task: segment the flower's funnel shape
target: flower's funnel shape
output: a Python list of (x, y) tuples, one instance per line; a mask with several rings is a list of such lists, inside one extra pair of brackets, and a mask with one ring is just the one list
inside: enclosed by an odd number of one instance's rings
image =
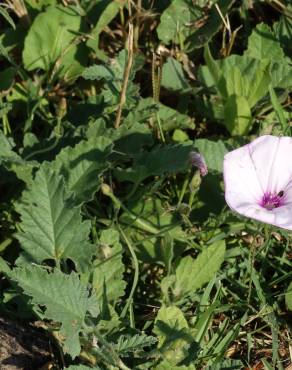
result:
[(249, 144), (226, 154), (224, 158), (224, 167), (225, 199), (230, 208), (238, 213), (251, 218), (286, 229), (292, 230), (292, 138), (288, 137), (276, 137), (267, 135), (258, 138)]

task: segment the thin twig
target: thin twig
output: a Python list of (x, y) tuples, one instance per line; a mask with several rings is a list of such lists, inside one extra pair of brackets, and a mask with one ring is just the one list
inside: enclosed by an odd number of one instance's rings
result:
[[(128, 56), (126, 65), (124, 71), (123, 82), (121, 91), (119, 104), (118, 108), (115, 122), (114, 127), (117, 129), (120, 125), (122, 110), (126, 100), (126, 95), (128, 84), (130, 74), (133, 62), (133, 44), (134, 40), (133, 35), (133, 25), (131, 19), (129, 23), (128, 44)], [(129, 6), (129, 14), (131, 14), (131, 11), (130, 0), (128, 4)]]

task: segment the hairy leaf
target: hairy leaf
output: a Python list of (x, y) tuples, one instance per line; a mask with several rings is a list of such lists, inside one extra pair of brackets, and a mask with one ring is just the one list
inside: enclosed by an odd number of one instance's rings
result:
[(15, 145), (12, 139), (11, 139), (4, 135), (4, 134), (0, 129), (0, 164), (3, 160), (16, 159), (20, 159), (20, 158), (17, 153), (13, 151), (13, 149)]
[(94, 250), (94, 246), (89, 243), (88, 238), (90, 227), (90, 221), (82, 222), (79, 208), (70, 208), (65, 205), (65, 193), (64, 182), (62, 178), (49, 168), (49, 165), (45, 164), (38, 171), (34, 180), (29, 187), (23, 194), (22, 200), (17, 209), (21, 216), (20, 230), (16, 236), (25, 252), (24, 256), (26, 260), (38, 263), (42, 263), (45, 259), (52, 259), (57, 264), (68, 259), (72, 260), (80, 270), (85, 270), (90, 262)]
[(101, 136), (99, 137), (93, 137), (86, 141), (82, 141), (72, 148), (68, 147), (62, 150), (53, 163), (53, 168), (62, 175), (65, 181), (66, 188), (68, 193), (72, 192), (68, 201), (71, 206), (76, 206), (92, 199), (93, 194), (98, 190), (100, 183), (100, 178), (102, 174), (109, 166), (107, 159), (108, 156), (111, 152), (113, 144), (111, 140)]
[(121, 181), (142, 182), (145, 178), (156, 175), (160, 176), (169, 173), (184, 172), (189, 164), (189, 154), (193, 147), (192, 143), (187, 143), (185, 144), (170, 145), (162, 147), (156, 147), (153, 151), (140, 154), (132, 167), (125, 170), (120, 169), (116, 169), (115, 174)]
[(79, 334), (83, 326), (86, 314), (90, 305), (90, 298), (86, 287), (80, 281), (77, 274), (73, 273), (67, 275), (57, 270), (51, 273), (40, 267), (16, 268), (10, 273), (10, 277), (17, 282), (27, 295), (31, 296), (33, 304), (38, 305), (45, 306), (45, 318), (61, 323), (61, 333), (65, 336), (64, 347), (65, 352), (69, 353), (73, 358), (79, 355), (80, 349)]
[(151, 346), (157, 342), (156, 338), (152, 336), (148, 336), (144, 334), (141, 335), (137, 334), (133, 336), (123, 336), (125, 335), (120, 336), (116, 345), (115, 344), (116, 349), (119, 353), (123, 355), (129, 352), (134, 352), (134, 351), (143, 349), (145, 347)]

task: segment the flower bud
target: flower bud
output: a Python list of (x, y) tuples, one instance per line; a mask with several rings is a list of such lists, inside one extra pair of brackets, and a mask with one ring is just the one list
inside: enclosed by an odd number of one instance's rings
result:
[(107, 196), (110, 196), (112, 194), (112, 190), (108, 184), (104, 183), (102, 183), (101, 188), (102, 193)]
[(192, 151), (191, 151), (189, 155), (191, 165), (197, 167), (199, 170), (201, 176), (205, 176), (208, 174), (208, 170), (204, 157), (199, 153)]

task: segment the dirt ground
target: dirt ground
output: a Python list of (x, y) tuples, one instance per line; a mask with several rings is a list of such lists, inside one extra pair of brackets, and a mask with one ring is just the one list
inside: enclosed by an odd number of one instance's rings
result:
[(43, 331), (37, 328), (30, 326), (25, 326), (21, 324), (4, 317), (0, 317), (0, 370), (41, 370), (50, 369), (50, 365), (52, 358), (52, 351), (49, 339)]

